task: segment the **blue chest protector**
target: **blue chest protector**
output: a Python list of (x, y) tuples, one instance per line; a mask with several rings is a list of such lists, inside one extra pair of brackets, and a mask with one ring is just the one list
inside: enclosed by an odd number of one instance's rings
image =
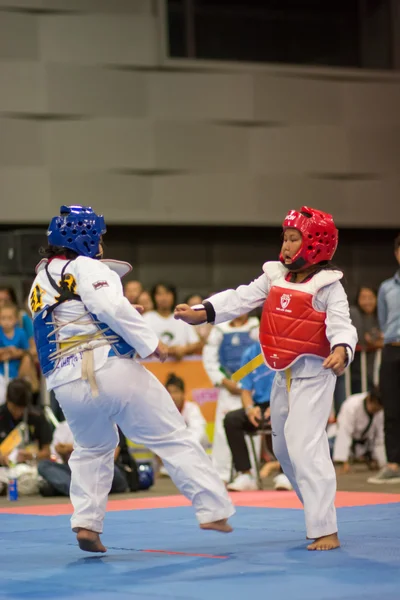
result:
[(219, 359), (221, 366), (227, 375), (227, 376), (231, 376), (234, 372), (240, 368), (243, 353), (247, 347), (254, 343), (254, 341), (250, 336), (250, 332), (235, 332), (234, 330), (231, 332), (223, 334), (223, 339), (219, 349)]
[[(55, 308), (65, 301), (72, 300), (76, 300), (81, 301), (80, 296), (69, 289), (68, 284), (65, 279), (65, 270), (71, 261), (70, 261), (62, 268), (60, 285), (57, 284), (48, 272), (48, 265), (46, 265), (46, 271), (49, 281), (53, 288), (57, 290), (59, 296), (57, 300), (53, 305), (45, 307), (34, 316), (33, 326), (34, 328), (34, 335), (39, 361), (42, 372), (45, 376), (51, 374), (57, 366), (58, 358), (52, 358), (52, 354), (58, 350), (56, 339), (54, 320), (52, 314)], [(135, 349), (120, 336), (112, 330), (104, 323), (99, 322), (95, 315), (89, 314), (93, 318), (93, 322), (99, 330), (104, 331), (105, 337), (112, 336), (113, 340), (108, 356), (116, 356), (128, 358), (133, 357), (135, 353)], [(71, 349), (71, 355), (80, 352), (75, 349)]]

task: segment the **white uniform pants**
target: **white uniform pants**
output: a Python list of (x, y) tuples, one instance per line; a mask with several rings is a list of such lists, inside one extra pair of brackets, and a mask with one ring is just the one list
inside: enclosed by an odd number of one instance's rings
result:
[[(220, 477), (225, 483), (229, 483), (231, 480), (233, 463), (231, 451), (228, 443), (224, 426), (224, 419), (227, 413), (242, 408), (242, 404), (240, 396), (231, 394), (227, 389), (221, 387), (219, 393), (215, 416), (214, 433), (212, 449), (212, 462)], [(254, 459), (249, 440), (246, 438), (253, 475), (255, 471)], [(261, 450), (261, 439), (257, 436), (254, 440), (256, 453), (260, 454)]]
[(304, 506), (307, 537), (313, 539), (337, 532), (336, 510), (334, 504), (336, 489), (336, 475), (330, 455), (326, 427), (332, 404), (332, 400), (336, 381), (336, 377), (330, 369), (315, 377), (292, 379), (289, 393), (286, 384), (285, 373), (279, 373), (275, 378), (271, 395), (271, 416), (273, 448), (276, 457)]
[(93, 399), (88, 382), (80, 379), (58, 387), (54, 391), (73, 433), (75, 444), (69, 463), (71, 470), (71, 484), (70, 493), (74, 511), (71, 521), (72, 528), (80, 527), (101, 533), (114, 471), (114, 452), (119, 440), (116, 423), (128, 438), (149, 448), (161, 458), (173, 481), (184, 495), (192, 501), (199, 524), (227, 518), (235, 512), (224, 486), (200, 444), (192, 438), (182, 417), (168, 393), (158, 380), (140, 364), (130, 359), (111, 358), (95, 375), (100, 395)]

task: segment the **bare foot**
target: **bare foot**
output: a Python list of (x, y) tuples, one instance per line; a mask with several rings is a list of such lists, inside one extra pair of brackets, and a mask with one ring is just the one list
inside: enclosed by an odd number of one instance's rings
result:
[(91, 552), (99, 552), (103, 553), (107, 551), (106, 547), (102, 543), (100, 539), (100, 535), (96, 532), (87, 529), (81, 528), (77, 528), (73, 530), (77, 533), (77, 539), (80, 549), (84, 551)]
[(312, 551), (316, 550), (320, 551), (331, 550), (340, 547), (340, 542), (337, 533), (332, 534), (316, 538), (314, 542), (307, 546), (307, 549)]
[(200, 528), (206, 530), (213, 530), (225, 533), (229, 533), (233, 531), (233, 529), (229, 524), (227, 519), (222, 519), (213, 522), (200, 524)]

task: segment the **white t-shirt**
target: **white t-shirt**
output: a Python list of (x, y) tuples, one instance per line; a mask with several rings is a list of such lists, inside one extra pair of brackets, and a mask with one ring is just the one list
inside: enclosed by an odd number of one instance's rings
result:
[(194, 401), (186, 401), (181, 412), (190, 433), (205, 449), (210, 445), (206, 430), (206, 421), (199, 406)]
[(159, 339), (161, 341), (168, 346), (183, 346), (189, 344), (197, 343), (199, 338), (195, 328), (180, 320), (176, 320), (172, 314), (167, 317), (163, 317), (157, 311), (149, 311), (142, 316), (155, 333)]
[(66, 420), (64, 420), (58, 424), (53, 434), (53, 437), (50, 449), (52, 455), (56, 456), (57, 462), (62, 463), (63, 461), (61, 457), (58, 453), (55, 448), (59, 444), (74, 444), (74, 440), (72, 432)]

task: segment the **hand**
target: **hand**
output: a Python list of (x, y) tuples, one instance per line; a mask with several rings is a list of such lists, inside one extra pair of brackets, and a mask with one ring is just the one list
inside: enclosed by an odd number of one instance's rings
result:
[(195, 310), (191, 308), (186, 304), (181, 304), (176, 306), (174, 313), (174, 318), (185, 322), (192, 325), (197, 325), (203, 323), (207, 321), (207, 315), (205, 309), (201, 310)]
[(165, 362), (165, 361), (168, 357), (168, 348), (164, 343), (160, 341), (156, 349), (153, 354), (155, 356), (161, 361), (159, 362)]
[(182, 359), (186, 354), (186, 347), (184, 346), (171, 346), (168, 348), (169, 354), (169, 355), (174, 357), (178, 361)]
[(17, 463), (24, 463), (33, 459), (32, 453), (24, 450), (20, 450), (18, 453), (17, 458)]
[(231, 394), (235, 395), (239, 395), (241, 394), (241, 390), (240, 389), (235, 382), (229, 379), (225, 378), (224, 378), (222, 382), (222, 384)]
[(335, 375), (339, 376), (344, 373), (347, 357), (346, 349), (342, 346), (337, 346), (331, 354), (327, 357), (323, 363), (323, 367), (326, 369), (332, 369)]
[(0, 452), (0, 465), (3, 466), (9, 466), (9, 460), (7, 456), (3, 455)]
[(133, 308), (137, 310), (140, 314), (143, 314), (144, 312), (144, 307), (142, 305), (136, 304), (132, 304)]
[(247, 415), (248, 419), (254, 427), (258, 428), (260, 424), (261, 420), (261, 410), (259, 406), (253, 406), (248, 410)]

